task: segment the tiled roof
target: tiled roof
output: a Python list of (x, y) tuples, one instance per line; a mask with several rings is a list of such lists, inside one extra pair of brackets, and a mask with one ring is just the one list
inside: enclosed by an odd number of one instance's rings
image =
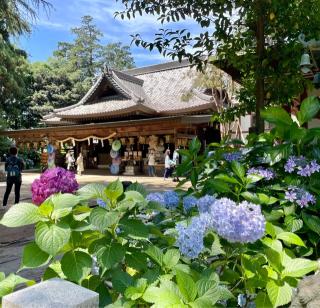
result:
[(150, 109), (145, 105), (141, 103), (137, 103), (130, 99), (126, 99), (119, 95), (120, 96), (115, 96), (109, 97), (105, 100), (99, 101), (92, 105), (83, 105), (60, 112), (56, 114), (58, 117), (65, 118), (71, 118), (69, 119), (86, 117), (90, 118), (108, 116), (117, 115), (121, 110), (121, 114), (129, 114), (139, 110), (146, 113), (154, 113), (154, 111)]
[[(160, 116), (185, 114), (204, 113), (209, 113), (215, 108), (211, 96), (207, 95), (200, 89), (194, 89), (194, 80), (196, 77), (196, 69), (191, 67), (187, 61), (180, 62), (172, 62), (141, 68), (133, 69), (121, 72), (112, 69), (108, 69), (97, 79), (95, 83), (84, 97), (76, 104), (68, 107), (57, 109), (51, 114), (43, 118), (46, 123), (54, 122), (58, 123), (59, 118), (65, 121), (79, 121), (79, 119), (106, 118), (118, 116), (124, 116), (137, 113), (142, 114)], [(109, 87), (113, 88), (113, 93), (104, 93)]]

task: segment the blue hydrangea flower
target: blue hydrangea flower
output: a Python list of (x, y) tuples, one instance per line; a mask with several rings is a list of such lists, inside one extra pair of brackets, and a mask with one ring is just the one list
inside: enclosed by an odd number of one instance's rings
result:
[(96, 201), (99, 207), (106, 208), (107, 206), (106, 202), (101, 199), (97, 199)]
[(235, 202), (227, 198), (223, 198), (221, 199), (217, 199), (210, 211), (211, 223), (214, 230), (222, 237), (231, 242), (248, 243), (252, 243), (258, 240), (264, 235), (266, 222), (261, 210), (260, 206), (255, 204), (244, 201), (237, 205)]
[(196, 206), (197, 204), (197, 198), (196, 198), (193, 196), (187, 196), (183, 198), (183, 203), (184, 211), (187, 212), (192, 208)]
[(166, 208), (171, 209), (176, 209), (179, 204), (180, 199), (178, 195), (175, 191), (167, 191), (163, 193), (164, 203), (166, 207)]
[(216, 199), (207, 212), (203, 212), (197, 217), (193, 218), (189, 226), (186, 227), (180, 224), (175, 227), (178, 233), (177, 245), (182, 254), (191, 258), (196, 258), (201, 252), (204, 246), (203, 241), (205, 234), (208, 230), (213, 230), (219, 234), (222, 237), (230, 242), (248, 243), (252, 243), (258, 240), (264, 235), (266, 222), (259, 205), (252, 204), (245, 201), (237, 205), (235, 202), (227, 198), (223, 198), (221, 199)]
[(203, 243), (204, 233), (203, 227), (200, 220), (193, 219), (190, 225), (186, 227), (181, 224), (177, 224), (176, 229), (178, 232), (178, 236), (176, 244), (179, 248), (180, 252), (184, 255), (192, 259), (197, 258), (199, 254), (200, 254), (204, 247)]
[(310, 205), (310, 204), (314, 204), (316, 203), (316, 199), (314, 195), (303, 189), (295, 186), (290, 186), (286, 192), (285, 193), (285, 199), (291, 202), (295, 202), (296, 203), (301, 207), (306, 207)]
[(159, 203), (164, 206), (165, 205), (164, 196), (163, 194), (158, 192), (153, 192), (155, 193), (149, 193), (146, 198), (147, 201), (150, 201)]
[(260, 176), (264, 178), (266, 180), (270, 180), (276, 177), (275, 176), (275, 175), (271, 168), (255, 167), (253, 167), (249, 169), (248, 168), (247, 175), (251, 175), (251, 174)]
[(215, 202), (216, 198), (213, 196), (209, 195), (205, 195), (205, 196), (198, 199), (197, 204), (198, 209), (199, 213), (204, 213), (209, 212), (209, 210), (213, 203)]
[(224, 152), (223, 157), (226, 161), (230, 162), (235, 161), (240, 161), (242, 158), (242, 153), (238, 151), (237, 152), (225, 153)]

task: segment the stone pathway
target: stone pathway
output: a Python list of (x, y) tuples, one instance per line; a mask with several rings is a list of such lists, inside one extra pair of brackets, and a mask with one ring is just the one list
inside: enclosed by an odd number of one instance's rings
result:
[[(10, 273), (15, 272), (19, 269), (23, 246), (34, 239), (34, 226), (29, 226), (18, 228), (8, 228), (0, 225), (0, 272)], [(175, 188), (176, 184), (171, 179), (164, 181), (163, 178), (157, 177), (139, 177), (119, 176), (120, 181), (136, 181), (144, 185), (148, 191), (163, 191)], [(21, 202), (31, 202), (31, 185), (34, 180), (39, 177), (39, 173), (23, 173), (23, 183), (21, 189)], [(95, 171), (94, 174), (86, 175), (79, 177), (77, 175), (77, 180), (81, 186), (89, 183), (102, 182), (110, 182), (115, 180), (119, 177), (113, 176), (106, 176), (100, 171)], [(42, 269), (37, 269), (35, 270), (22, 270), (19, 274), (26, 278), (31, 279), (40, 280)], [(5, 189), (5, 183), (0, 182), (0, 194), (1, 206)], [(9, 205), (14, 202), (14, 194), (12, 190), (9, 201)], [(0, 212), (0, 219), (6, 211), (1, 209)]]

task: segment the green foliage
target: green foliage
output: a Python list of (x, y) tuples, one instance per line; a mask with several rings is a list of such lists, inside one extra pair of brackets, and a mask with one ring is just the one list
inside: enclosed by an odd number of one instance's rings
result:
[[(310, 39), (319, 37), (319, 12), (320, 4), (319, 0), (310, 0), (306, 5), (301, 5), (301, 1), (296, 0), (289, 3), (276, 1), (237, 1), (233, 0), (217, 1), (174, 0), (169, 3), (155, 0), (142, 1), (138, 0), (122, 0), (124, 7), (123, 11), (118, 12), (118, 16), (123, 19), (138, 19), (141, 15), (152, 16), (156, 15), (163, 25), (155, 34), (153, 39), (147, 40), (139, 34), (133, 35), (133, 42), (137, 45), (150, 50), (156, 49), (165, 56), (180, 60), (186, 58), (204, 71), (207, 63), (212, 63), (223, 69), (233, 72), (235, 78), (240, 79), (243, 86), (239, 95), (241, 103), (227, 110), (225, 118), (232, 120), (234, 115), (243, 115), (249, 111), (255, 111), (258, 98), (262, 99), (263, 105), (281, 105), (290, 103), (292, 98), (300, 94), (304, 89), (306, 82), (299, 70), (298, 66), (303, 49), (297, 38), (302, 32)], [(202, 29), (196, 34), (184, 28), (183, 21), (190, 19)], [(258, 92), (258, 81), (262, 81), (263, 89)], [(174, 28), (171, 23), (176, 23)]]
[[(255, 303), (257, 307), (279, 307), (290, 303), (294, 289), (303, 277), (318, 270), (318, 252), (320, 240), (319, 196), (320, 188), (318, 171), (307, 177), (285, 171), (284, 166), (289, 156), (294, 155), (320, 160), (319, 156), (314, 157), (315, 149), (319, 147), (319, 131), (301, 126), (316, 114), (318, 99), (308, 99), (302, 104), (298, 120), (290, 118), (282, 109), (273, 107), (264, 112), (265, 118), (271, 120), (275, 127), (270, 133), (249, 136), (247, 144), (240, 147), (238, 143), (211, 144), (205, 152), (201, 154), (201, 143), (197, 138), (190, 142), (188, 150), (182, 150), (183, 161), (178, 170), (190, 184), (187, 192), (179, 189), (181, 196), (189, 194), (199, 197), (207, 194), (214, 195), (218, 198), (226, 197), (237, 202), (247, 201), (260, 206), (266, 220), (264, 237), (253, 243), (230, 243), (211, 227), (206, 232), (203, 238), (203, 249), (197, 258), (189, 259), (176, 247), (177, 223), (188, 226), (193, 218), (199, 215), (198, 208), (186, 212), (181, 201), (175, 210), (164, 209), (159, 203), (145, 201), (146, 190), (136, 182), (125, 192), (119, 179), (106, 186), (102, 184), (90, 184), (83, 187), (75, 194), (57, 194), (50, 197), (38, 207), (31, 204), (18, 204), (9, 209), (0, 222), (4, 225), (12, 227), (35, 223), (35, 242), (24, 247), (21, 268), (46, 267), (43, 279), (58, 277), (72, 281), (99, 293), (101, 305), (110, 305), (114, 307), (236, 307), (239, 301), (242, 307), (247, 307)], [(317, 196), (317, 202), (303, 207), (287, 198), (285, 193), (292, 184), (303, 188)], [(248, 168), (261, 166), (272, 169), (276, 176), (269, 179), (262, 175), (248, 173)], [(234, 151), (236, 147), (242, 153), (238, 160), (228, 161), (224, 154)], [(98, 198), (100, 207), (88, 207)]]

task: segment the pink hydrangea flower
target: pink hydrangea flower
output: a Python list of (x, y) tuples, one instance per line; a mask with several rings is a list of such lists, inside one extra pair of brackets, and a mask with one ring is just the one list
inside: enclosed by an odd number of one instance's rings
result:
[(36, 179), (32, 184), (31, 188), (32, 194), (32, 199), (33, 203), (39, 205), (49, 197), (53, 194), (61, 192), (64, 193), (73, 193), (77, 190), (79, 186), (75, 178), (75, 174), (60, 167), (55, 168), (46, 170), (40, 177), (40, 179)]

